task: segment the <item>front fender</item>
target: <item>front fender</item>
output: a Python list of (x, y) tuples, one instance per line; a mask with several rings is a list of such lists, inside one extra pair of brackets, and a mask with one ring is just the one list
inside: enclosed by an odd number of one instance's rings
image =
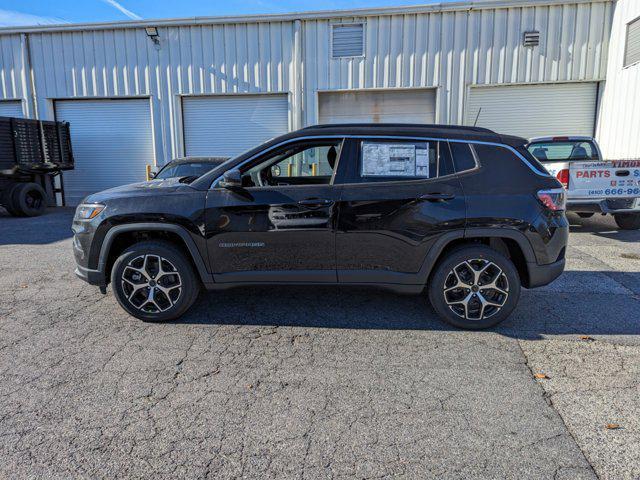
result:
[(111, 248), (118, 235), (128, 232), (155, 231), (158, 232), (169, 232), (177, 235), (181, 238), (195, 265), (201, 279), (205, 284), (213, 282), (211, 274), (207, 271), (206, 264), (191, 235), (184, 227), (176, 224), (146, 222), (144, 223), (129, 223), (115, 226), (108, 230), (103, 240), (100, 250), (97, 267), (96, 271), (91, 271), (90, 275), (103, 278), (103, 284), (107, 284), (106, 269), (108, 264), (109, 254)]

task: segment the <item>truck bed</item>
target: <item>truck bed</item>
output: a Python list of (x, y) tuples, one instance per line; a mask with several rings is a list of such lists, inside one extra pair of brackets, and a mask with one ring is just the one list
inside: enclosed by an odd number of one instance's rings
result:
[(69, 127), (69, 123), (6, 117), (0, 117), (0, 175), (10, 177), (27, 173), (46, 173), (74, 169), (74, 164)]

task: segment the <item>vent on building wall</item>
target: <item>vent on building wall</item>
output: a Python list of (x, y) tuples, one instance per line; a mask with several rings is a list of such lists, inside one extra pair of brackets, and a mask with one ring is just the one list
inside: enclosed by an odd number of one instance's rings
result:
[(356, 57), (364, 55), (364, 23), (354, 23), (352, 24), (338, 24), (332, 26), (332, 55), (334, 58), (347, 57)]
[(523, 45), (526, 47), (534, 47), (539, 45), (540, 41), (540, 32), (538, 31), (530, 31), (524, 33)]
[(640, 62), (640, 17), (627, 25), (624, 65), (626, 67)]

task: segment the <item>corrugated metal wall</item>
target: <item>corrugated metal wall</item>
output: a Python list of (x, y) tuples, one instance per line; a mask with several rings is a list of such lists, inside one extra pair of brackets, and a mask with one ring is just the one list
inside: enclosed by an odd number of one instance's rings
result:
[[(335, 19), (159, 27), (160, 48), (156, 48), (141, 28), (28, 33), (39, 118), (53, 118), (53, 99), (80, 97), (151, 96), (156, 155), (160, 164), (183, 151), (180, 100), (181, 94), (255, 93), (278, 92), (289, 93), (291, 127), (315, 123), (317, 119), (317, 92), (323, 90), (430, 87), (437, 88), (437, 123), (463, 123), (467, 89), (472, 84), (483, 84), (588, 80), (603, 80), (605, 73), (612, 2), (605, 0), (564, 5), (468, 10), (369, 16), (355, 19), (365, 21), (365, 57), (333, 60), (330, 53), (330, 23), (343, 21)], [(3, 98), (28, 98), (29, 82), (23, 86), (18, 80), (23, 75), (24, 41), (20, 35), (0, 35), (0, 93)], [(522, 47), (522, 33), (531, 29), (541, 30), (540, 47)]]
[[(381, 88), (439, 87), (437, 122), (457, 124), (463, 122), (466, 89), (469, 84), (490, 84), (598, 80), (604, 79), (612, 4), (605, 2), (553, 6), (521, 7), (421, 14), (368, 17), (364, 19), (344, 18), (345, 22), (366, 20), (365, 57), (338, 59), (330, 58), (329, 45), (330, 24), (342, 20), (319, 20), (305, 22), (305, 52), (317, 52), (317, 55), (305, 55), (305, 107), (307, 124), (317, 120), (316, 90)], [(541, 31), (540, 47), (527, 48), (522, 45), (522, 34), (529, 30)]]
[(53, 118), (49, 98), (141, 96), (151, 96), (157, 156), (160, 163), (181, 154), (183, 138), (180, 127), (180, 110), (179, 95), (205, 94), (289, 92), (290, 69), (292, 64), (292, 23), (269, 23), (173, 27), (159, 28), (160, 43), (159, 48), (151, 42), (142, 28), (134, 29), (46, 33), (29, 34), (32, 64), (35, 72), (39, 114), (43, 118)]
[(5, 100), (21, 100), (26, 98), (28, 94), (25, 83), (27, 80), (26, 72), (24, 66), (24, 49), (22, 36), (18, 34), (12, 35), (0, 35), (0, 99)]
[(627, 24), (640, 16), (640, 0), (618, 0), (613, 22), (611, 38), (611, 46), (607, 71), (607, 78), (602, 97), (598, 126), (597, 138), (601, 146), (605, 158), (614, 159), (640, 159), (640, 64), (624, 67), (624, 59)]
[(292, 38), (292, 24), (274, 23), (246, 24), (159, 28), (160, 48), (156, 48), (142, 29), (109, 30), (30, 34), (33, 66), (38, 75), (38, 93), (48, 97), (143, 95), (162, 92), (165, 88), (157, 82), (160, 77), (172, 94), (193, 94), (288, 91), (289, 85), (289, 66), (291, 62)]

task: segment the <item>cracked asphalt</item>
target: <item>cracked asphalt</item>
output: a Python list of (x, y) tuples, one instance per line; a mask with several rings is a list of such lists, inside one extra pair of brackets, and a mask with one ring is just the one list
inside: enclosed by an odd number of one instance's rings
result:
[(608, 217), (573, 222), (566, 274), (548, 288), (523, 292), (519, 307), (507, 322), (489, 332), (463, 332), (440, 323), (424, 296), (401, 296), (377, 290), (324, 288), (251, 288), (204, 294), (181, 322), (146, 325), (123, 313), (110, 293), (105, 296), (74, 277), (70, 233), (72, 209), (57, 209), (38, 219), (15, 219), (0, 212), (0, 478), (371, 478), (472, 478), (639, 479), (640, 470), (640, 232), (618, 232)]

